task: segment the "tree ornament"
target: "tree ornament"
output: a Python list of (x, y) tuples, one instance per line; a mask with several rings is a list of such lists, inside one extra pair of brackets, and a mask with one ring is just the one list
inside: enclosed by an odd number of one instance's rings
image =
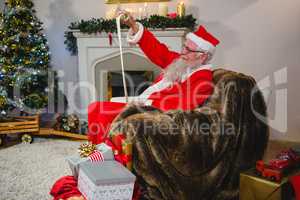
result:
[(7, 100), (4, 96), (0, 96), (0, 106), (1, 110), (7, 103)]
[(67, 114), (61, 114), (56, 118), (56, 122), (54, 126), (54, 129), (62, 131), (65, 131), (75, 133), (80, 133), (80, 121), (78, 116), (74, 114), (69, 115)]
[(4, 79), (3, 78), (6, 76), (0, 72), (0, 81)]
[(29, 33), (25, 32), (21, 32), (20, 35), (21, 38), (25, 38), (29, 37), (30, 39), (31, 36), (27, 34)]
[[(1, 13), (0, 14), (0, 29), (3, 29), (4, 24), (3, 21), (3, 17)], [(0, 34), (4, 33), (2, 32), (4, 31), (0, 30)]]
[(17, 45), (16, 44), (12, 44), (11, 47), (11, 49), (16, 49), (17, 47)]
[(67, 131), (68, 133), (71, 129), (67, 124), (63, 124), (63, 129)]
[(5, 68), (2, 68), (1, 71), (3, 74), (6, 74), (7, 72)]

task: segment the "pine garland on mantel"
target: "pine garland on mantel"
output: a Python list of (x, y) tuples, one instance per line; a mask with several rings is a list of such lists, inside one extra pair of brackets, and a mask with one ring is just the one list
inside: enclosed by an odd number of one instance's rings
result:
[[(107, 19), (101, 18), (97, 19), (93, 18), (89, 20), (83, 20), (76, 22), (72, 22), (69, 27), (69, 31), (65, 31), (65, 42), (66, 48), (70, 51), (72, 55), (77, 55), (77, 48), (76, 39), (73, 34), (73, 30), (78, 30), (83, 33), (88, 33), (88, 34), (105, 32), (108, 33), (116, 33), (117, 31), (116, 23), (115, 19)], [(148, 28), (155, 29), (178, 28), (186, 28), (193, 31), (196, 24), (196, 19), (192, 15), (188, 15), (183, 17), (178, 17), (173, 18), (155, 15), (152, 15), (148, 18), (141, 19), (136, 21), (138, 21)], [(122, 24), (121, 29), (128, 29), (127, 25)]]

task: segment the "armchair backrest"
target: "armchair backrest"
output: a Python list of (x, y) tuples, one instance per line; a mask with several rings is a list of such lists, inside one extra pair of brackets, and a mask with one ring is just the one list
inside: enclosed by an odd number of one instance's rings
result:
[[(235, 72), (223, 69), (217, 69), (213, 71), (213, 82), (215, 86), (213, 93), (204, 106), (217, 113), (222, 123), (227, 124), (233, 124), (235, 135), (238, 136), (235, 141), (240, 143), (240, 145), (248, 148), (243, 148), (244, 150), (239, 152), (238, 159), (243, 163), (248, 163), (247, 165), (255, 166), (255, 161), (262, 158), (264, 151), (266, 148), (269, 136), (269, 129), (267, 123), (267, 108), (262, 93), (258, 88), (255, 80), (250, 76)], [(248, 160), (248, 162), (243, 162), (244, 158)], [(251, 166), (242, 166), (242, 168), (247, 168)]]

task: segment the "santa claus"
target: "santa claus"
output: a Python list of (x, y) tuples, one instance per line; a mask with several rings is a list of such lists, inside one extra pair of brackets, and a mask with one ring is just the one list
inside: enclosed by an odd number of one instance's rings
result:
[[(141, 24), (135, 21), (133, 17), (127, 12), (121, 12), (129, 17), (122, 21), (130, 27), (127, 38), (129, 43), (138, 44), (147, 57), (158, 66), (162, 68), (162, 73), (156, 79), (152, 85), (137, 97), (130, 98), (130, 101), (138, 102), (140, 104), (150, 105), (163, 111), (167, 111), (173, 109), (181, 109), (186, 111), (191, 110), (202, 105), (211, 94), (213, 90), (211, 65), (209, 63), (215, 51), (215, 48), (219, 41), (209, 33), (206, 30), (202, 25), (196, 32), (187, 34), (181, 53), (170, 51), (165, 45), (161, 43)], [(88, 109), (89, 135), (89, 140), (95, 144), (99, 144), (105, 140), (112, 121), (122, 111), (126, 105), (123, 98), (114, 98), (112, 102), (95, 102), (91, 104)], [(77, 182), (71, 175), (60, 179), (55, 183), (50, 193), (56, 199), (80, 200), (84, 199), (81, 195), (77, 188)]]
[[(137, 102), (157, 108), (163, 111), (175, 109), (181, 109), (186, 111), (191, 110), (202, 105), (211, 94), (213, 90), (211, 64), (208, 63), (214, 55), (215, 49), (219, 42), (214, 36), (207, 32), (203, 26), (200, 26), (196, 32), (187, 34), (182, 50), (180, 53), (169, 50), (166, 45), (159, 42), (150, 31), (149, 31), (140, 23), (136, 21), (129, 12), (123, 11), (119, 13), (128, 16), (121, 21), (130, 27), (127, 37), (128, 42), (132, 44), (138, 44), (141, 49), (152, 62), (162, 69), (162, 73), (157, 77), (153, 84), (137, 97), (129, 98), (129, 101)], [(114, 98), (109, 102), (95, 102), (89, 105), (88, 111), (89, 133), (89, 140), (96, 144), (103, 142), (109, 129), (111, 123), (116, 116), (123, 110), (125, 105), (124, 98)]]

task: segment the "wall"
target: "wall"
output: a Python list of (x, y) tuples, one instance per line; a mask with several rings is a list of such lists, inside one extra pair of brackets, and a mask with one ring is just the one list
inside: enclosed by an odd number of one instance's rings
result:
[[(300, 28), (299, 24), (300, 14), (300, 1), (296, 0), (289, 0), (285, 1), (275, 0), (231, 0), (227, 1), (189, 0), (190, 6), (200, 21), (219, 37), (222, 42), (216, 55), (215, 62), (220, 66), (225, 66), (228, 68), (254, 76), (257, 81), (264, 82), (269, 78), (271, 87), (270, 94), (267, 98), (270, 120), (274, 127), (282, 132), (272, 129), (272, 137), (276, 139), (295, 140), (300, 141), (299, 125), (300, 115), (300, 107), (298, 103), (300, 96), (297, 83), (300, 70)], [(285, 124), (285, 108), (287, 105), (287, 131)], [(281, 97), (287, 93), (287, 100)], [(280, 78), (283, 83), (276, 84)], [(284, 75), (285, 71), (287, 78), (286, 82)], [(283, 90), (287, 88), (287, 92)]]
[[(300, 28), (298, 20), (300, 19), (300, 0), (233, 0), (221, 1), (211, 0), (185, 0), (187, 7), (187, 13), (192, 13), (199, 19), (199, 23), (203, 24), (221, 40), (221, 42), (213, 62), (219, 67), (223, 67), (234, 70), (254, 76), (257, 81), (262, 82), (269, 82), (271, 86), (265, 91), (271, 94), (266, 96), (269, 110), (270, 120), (279, 131), (272, 130), (272, 137), (276, 139), (293, 140), (300, 141), (300, 135), (298, 132), (300, 128), (300, 115), (298, 101), (300, 96), (297, 85), (298, 75), (300, 71), (299, 65), (300, 61)], [(65, 72), (63, 78), (65, 85), (76, 83), (78, 75), (77, 64), (77, 57), (69, 55), (64, 46), (64, 32), (67, 28), (70, 22), (81, 19), (88, 19), (92, 17), (100, 17), (105, 15), (106, 11), (115, 6), (107, 6), (100, 0), (34, 0), (38, 16), (45, 24), (45, 29), (46, 33), (52, 53), (52, 64), (57, 69), (61, 69)], [(148, 3), (149, 12), (156, 12), (158, 4), (157, 3)], [(125, 4), (124, 8), (136, 9), (143, 6), (143, 4)], [(168, 3), (169, 11), (175, 11), (175, 6), (178, 1), (172, 1)], [(287, 110), (287, 115), (288, 121), (286, 130), (284, 109), (286, 104), (288, 105)], [(284, 97), (280, 99), (280, 95), (285, 93), (287, 87), (287, 103)], [(274, 82), (279, 78), (284, 83), (278, 84)], [(284, 67), (285, 70), (274, 73)], [(67, 88), (64, 93), (68, 94)], [(285, 82), (285, 71), (287, 78)]]

